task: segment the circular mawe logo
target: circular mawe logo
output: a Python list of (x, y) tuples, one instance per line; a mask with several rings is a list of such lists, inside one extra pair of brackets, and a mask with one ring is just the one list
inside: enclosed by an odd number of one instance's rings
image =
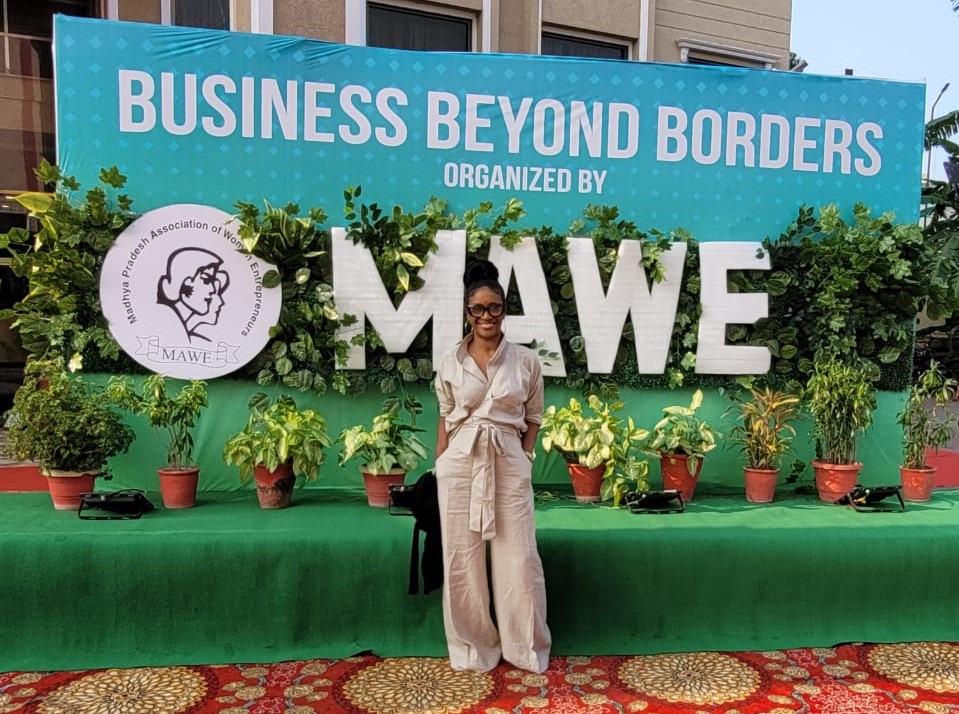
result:
[(119, 236), (105, 258), (100, 280), (101, 306), (111, 333), (125, 352), (142, 365), (155, 372), (182, 379), (207, 379), (231, 373), (253, 359), (268, 343), (270, 327), (277, 322), (281, 305), (281, 289), (263, 287), (263, 275), (276, 267), (254, 256), (242, 254), (237, 222), (228, 213), (213, 207), (190, 204), (176, 204), (149, 211), (135, 221)]

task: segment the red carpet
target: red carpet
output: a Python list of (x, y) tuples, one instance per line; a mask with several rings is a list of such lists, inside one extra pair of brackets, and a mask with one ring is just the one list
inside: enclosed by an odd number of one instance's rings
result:
[(503, 664), (489, 674), (453, 672), (442, 659), (412, 658), (380, 659), (373, 656), (264, 665), (200, 666), (76, 672), (0, 674), (0, 712), (35, 712), (39, 714), (193, 714), (211, 712), (234, 714), (350, 714), (517, 714), (536, 711), (557, 714), (632, 712), (659, 714), (718, 712), (725, 714), (786, 714), (793, 712), (832, 714), (893, 714), (899, 712), (942, 714), (959, 711), (959, 643), (915, 643), (892, 645), (865, 645), (752, 653), (702, 653), (630, 657), (556, 657), (544, 675), (532, 675)]

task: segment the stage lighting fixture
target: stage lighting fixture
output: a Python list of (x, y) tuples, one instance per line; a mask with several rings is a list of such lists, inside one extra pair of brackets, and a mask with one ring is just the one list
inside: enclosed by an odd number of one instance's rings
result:
[[(870, 487), (858, 486), (837, 501), (837, 503), (849, 505), (859, 512), (905, 512), (905, 505), (901, 493), (901, 485), (892, 486), (876, 486)], [(898, 508), (894, 502), (886, 502), (894, 497), (898, 502)]]
[(623, 497), (624, 505), (628, 506), (632, 513), (645, 514), (680, 513), (684, 511), (684, 502), (679, 490), (670, 489), (666, 490), (628, 493)]

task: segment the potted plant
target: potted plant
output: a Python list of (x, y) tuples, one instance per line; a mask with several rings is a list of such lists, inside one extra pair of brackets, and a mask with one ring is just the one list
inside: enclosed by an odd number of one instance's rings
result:
[(806, 398), (813, 421), (813, 429), (817, 442), (816, 454), (820, 456), (812, 462), (820, 500), (829, 503), (835, 502), (855, 487), (863, 464), (856, 460), (856, 437), (870, 426), (876, 405), (875, 391), (865, 371), (859, 366), (843, 362), (835, 358), (827, 358), (817, 362), (807, 383)]
[[(416, 468), (420, 460), (428, 457), (428, 449), (416, 434), (423, 431), (415, 426), (415, 416), (422, 412), (422, 405), (415, 397), (407, 396), (403, 400), (392, 398), (385, 400), (381, 413), (375, 416), (371, 426), (355, 425), (343, 430), (336, 439), (343, 445), (338, 459), (341, 466), (353, 459), (360, 460), (368, 502), (371, 507), (387, 507), (389, 503), (389, 488), (391, 484), (403, 483), (406, 473)], [(401, 423), (401, 411), (407, 411), (411, 424)]]
[(127, 450), (134, 440), (134, 433), (104, 398), (100, 389), (64, 371), (61, 365), (47, 361), (32, 361), (27, 364), (24, 381), (15, 394), (12, 409), (8, 412), (6, 422), (7, 430), (6, 451), (16, 459), (34, 461), (46, 478), (54, 507), (59, 510), (77, 510), (80, 504), (80, 494), (93, 491), (96, 476), (102, 472), (110, 458)]
[(647, 459), (637, 457), (636, 447), (642, 444), (649, 435), (648, 430), (635, 427), (632, 417), (628, 417), (625, 425), (619, 429), (618, 437), (612, 448), (611, 467), (604, 476), (599, 496), (604, 500), (613, 499), (613, 507), (618, 507), (626, 494), (632, 492), (648, 492), (650, 488), (648, 479), (649, 467)]
[(296, 475), (300, 475), (309, 480), (315, 479), (325, 458), (325, 449), (332, 445), (325, 421), (321, 415), (310, 409), (299, 410), (291, 397), (281, 394), (273, 403), (265, 393), (255, 393), (249, 401), (249, 418), (243, 429), (229, 438), (224, 446), (223, 457), (226, 464), (239, 466), (241, 481), (255, 480), (260, 507), (266, 509), (279, 509), (289, 507)]
[(663, 417), (654, 427), (645, 448), (648, 452), (659, 455), (664, 489), (679, 489), (685, 503), (692, 500), (705, 455), (716, 447), (718, 434), (707, 422), (698, 418), (696, 412), (703, 402), (702, 390), (696, 390), (688, 407), (677, 405), (664, 408)]
[[(576, 398), (570, 398), (568, 405), (561, 407), (551, 405), (545, 410), (540, 430), (543, 448), (547, 452), (556, 449), (566, 462), (577, 501), (582, 502), (595, 502), (601, 500), (604, 479), (611, 477), (615, 469), (614, 456), (617, 440), (624, 438), (623, 419), (615, 413), (623, 407), (622, 402), (606, 403), (596, 395), (590, 395), (587, 400), (588, 412)], [(644, 438), (648, 432), (636, 430), (631, 420), (629, 432), (634, 440)], [(611, 496), (613, 491), (607, 489), (607, 494)]]
[(957, 384), (955, 379), (945, 377), (938, 363), (933, 360), (912, 386), (903, 409), (898, 416), (898, 422), (903, 430), (903, 462), (900, 470), (903, 498), (912, 501), (929, 501), (937, 469), (926, 463), (928, 449), (938, 449), (946, 444), (952, 438), (957, 422), (957, 416), (946, 411), (946, 405), (956, 392)]
[(126, 410), (146, 417), (151, 427), (157, 430), (166, 430), (167, 444), (167, 465), (158, 469), (161, 497), (166, 508), (189, 508), (195, 505), (199, 468), (191, 463), (194, 442), (192, 432), (202, 411), (207, 405), (207, 394), (205, 382), (197, 380), (184, 384), (175, 396), (168, 391), (167, 379), (163, 375), (154, 374), (145, 378), (138, 390), (129, 377), (112, 377), (109, 383), (107, 393), (110, 399)]
[(727, 434), (727, 446), (737, 446), (745, 456), (744, 479), (747, 500), (754, 503), (767, 503), (773, 500), (782, 458), (788, 451), (796, 432), (792, 423), (799, 415), (799, 397), (767, 388), (762, 389), (754, 388), (749, 390), (750, 398), (747, 402), (732, 394), (733, 404), (726, 414), (734, 414), (737, 422)]

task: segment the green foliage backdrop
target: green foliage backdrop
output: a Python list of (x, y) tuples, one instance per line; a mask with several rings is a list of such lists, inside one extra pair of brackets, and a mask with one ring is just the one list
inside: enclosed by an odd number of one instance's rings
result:
[[(442, 200), (432, 197), (419, 212), (362, 203), (360, 187), (346, 188), (340, 219), (330, 218), (325, 208), (236, 204), (245, 250), (278, 266), (264, 277), (266, 285), (283, 287), (283, 308), (266, 349), (236, 376), (322, 395), (331, 388), (342, 394), (372, 390), (392, 394), (409, 384), (429, 384), (433, 375), (428, 331), (421, 332), (406, 355), (388, 355), (371, 326), (361, 336), (368, 353), (368, 369), (362, 372), (334, 369), (348, 346), (337, 340), (336, 329), (356, 320), (337, 311), (332, 277), (329, 225), (346, 225), (348, 238), (369, 248), (386, 287), (396, 302), (423, 284), (419, 272), (436, 249), (437, 230), (466, 228), (469, 256), (485, 256), (494, 234), (509, 248), (523, 236), (534, 236), (547, 281), (566, 361), (568, 376), (553, 381), (566, 388), (612, 398), (621, 387), (640, 388), (719, 386), (730, 380), (694, 374), (700, 299), (699, 254), (696, 239), (681, 229), (644, 231), (620, 218), (616, 206), (590, 206), (583, 217), (567, 229), (522, 226), (523, 206), (514, 199), (498, 210), (487, 202), (461, 216), (451, 214)], [(729, 326), (727, 337), (730, 343), (767, 345), (774, 356), (771, 374), (734, 380), (740, 383), (769, 382), (795, 389), (807, 379), (815, 359), (826, 355), (863, 359), (881, 389), (902, 390), (910, 384), (915, 316), (926, 305), (936, 314), (947, 314), (959, 306), (959, 299), (936, 269), (938, 257), (916, 224), (897, 224), (893, 215), (874, 216), (859, 204), (848, 222), (835, 207), (803, 208), (784, 235), (765, 239), (762, 250), (770, 251), (772, 271), (733, 271), (728, 276), (729, 290), (770, 293), (770, 315), (755, 325)], [(114, 168), (101, 171), (101, 185), (81, 195), (78, 184), (47, 163), (37, 171), (42, 180), (58, 188), (57, 194), (25, 194), (18, 199), (38, 221), (41, 229), (33, 236), (18, 228), (0, 237), (0, 246), (12, 252), (14, 272), (31, 280), (28, 297), (0, 316), (14, 319), (27, 348), (34, 356), (57, 357), (90, 371), (142, 372), (120, 351), (108, 331), (98, 303), (98, 271), (115, 237), (136, 217), (130, 200), (122, 191), (126, 179)], [(603, 282), (608, 285), (622, 240), (643, 241), (643, 264), (650, 281), (662, 280), (661, 254), (675, 241), (688, 243), (682, 290), (665, 375), (638, 375), (632, 327), (627, 323), (612, 375), (589, 374), (566, 254), (566, 234), (592, 237)], [(519, 295), (510, 291), (510, 310), (520, 311)]]

